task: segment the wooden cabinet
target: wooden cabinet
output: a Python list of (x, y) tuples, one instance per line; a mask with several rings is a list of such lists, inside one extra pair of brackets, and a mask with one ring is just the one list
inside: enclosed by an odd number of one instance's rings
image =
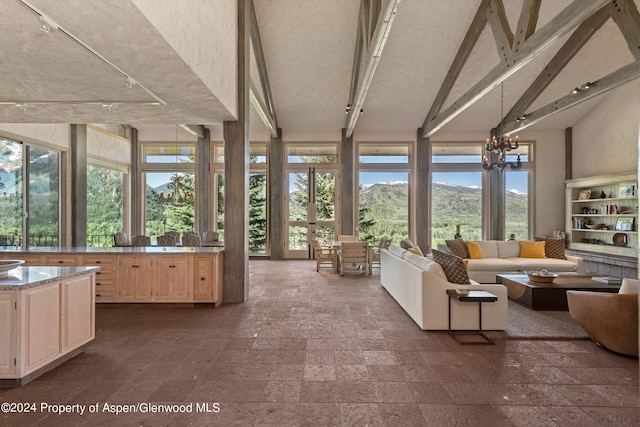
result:
[(637, 172), (588, 177), (566, 181), (566, 228), (569, 239), (569, 248), (571, 249), (619, 255), (637, 256), (638, 246), (638, 233), (637, 229), (638, 217)]
[(193, 293), (195, 302), (215, 302), (217, 307), (222, 303), (222, 287), (223, 279), (222, 275), (223, 267), (223, 255), (221, 254), (215, 257), (195, 257), (194, 280), (194, 291)]
[(60, 342), (60, 317), (61, 311), (59, 291), (60, 287), (59, 282), (23, 291), (22, 307), (24, 311), (21, 315), (24, 323), (24, 339), (25, 350), (23, 356), (22, 365), (26, 371), (33, 371), (57, 358), (61, 351)]
[(123, 253), (113, 252), (106, 248), (103, 252), (93, 251), (89, 253), (79, 252), (47, 253), (39, 254), (28, 252), (0, 252), (0, 259), (23, 259), (27, 261), (24, 265), (37, 266), (98, 266), (101, 270), (95, 274), (95, 302), (103, 303), (116, 302), (191, 302), (214, 303), (218, 306), (222, 304), (223, 272), (224, 253), (220, 251), (198, 253)]
[(122, 302), (149, 302), (153, 301), (153, 293), (152, 291), (154, 278), (153, 263), (153, 258), (146, 256), (119, 256), (117, 279), (118, 289), (117, 301)]
[(15, 372), (16, 368), (16, 329), (17, 303), (15, 294), (0, 294), (0, 343), (9, 343), (9, 345), (0, 345), (0, 374), (11, 374)]
[(66, 352), (78, 347), (94, 339), (95, 323), (95, 310), (87, 310), (87, 307), (91, 307), (95, 305), (95, 297), (94, 288), (90, 282), (94, 280), (94, 276), (83, 276), (62, 282), (60, 291), (61, 307), (61, 351)]
[(95, 285), (96, 293), (96, 302), (116, 302), (117, 298), (116, 273), (116, 257), (112, 255), (86, 255), (82, 257), (79, 265), (94, 266), (100, 267), (100, 271), (96, 273), (96, 281)]
[[(95, 336), (95, 326), (94, 273), (89, 273), (48, 283), (43, 279), (43, 284), (23, 289), (0, 291), (0, 379), (15, 381), (19, 384), (24, 384), (59, 363), (59, 359), (93, 340)], [(39, 275), (32, 272), (25, 277)]]
[(193, 282), (193, 276), (192, 261), (190, 257), (157, 256), (155, 268), (156, 272), (156, 301), (161, 302), (187, 302), (191, 300), (191, 290)]

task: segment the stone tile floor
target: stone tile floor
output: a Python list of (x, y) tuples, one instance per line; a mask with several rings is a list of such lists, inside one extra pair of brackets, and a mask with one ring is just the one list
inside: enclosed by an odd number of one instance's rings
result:
[[(462, 425), (485, 426), (640, 426), (638, 360), (611, 353), (586, 340), (564, 341), (498, 340), (495, 346), (460, 346), (445, 332), (422, 332), (380, 285), (378, 270), (372, 276), (346, 275), (342, 278), (328, 270), (316, 273), (314, 261), (250, 261), (250, 299), (246, 304), (226, 304), (220, 307), (170, 308), (99, 305), (96, 317), (96, 339), (85, 352), (21, 388), (0, 389), (0, 402), (37, 403), (36, 413), (0, 413), (0, 425), (14, 426), (109, 425), (174, 426), (188, 425), (361, 426), (441, 426)], [(103, 405), (130, 405), (165, 404), (180, 405), (184, 413), (109, 413)], [(85, 415), (42, 413), (40, 403), (85, 405)], [(97, 413), (89, 413), (90, 405), (98, 403)]]

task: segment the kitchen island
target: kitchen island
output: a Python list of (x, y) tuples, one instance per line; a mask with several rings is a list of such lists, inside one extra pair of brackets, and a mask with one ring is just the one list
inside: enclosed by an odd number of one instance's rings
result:
[(0, 278), (0, 386), (12, 386), (24, 384), (81, 352), (87, 344), (95, 338), (95, 279), (100, 267), (18, 267), (8, 271), (8, 276)]
[(224, 247), (153, 247), (110, 247), (106, 248), (82, 247), (57, 248), (51, 247), (5, 248), (0, 251), (0, 259), (21, 259), (26, 261), (25, 266), (97, 266), (101, 268), (96, 277), (96, 302), (103, 303), (214, 303), (217, 308), (222, 302)]

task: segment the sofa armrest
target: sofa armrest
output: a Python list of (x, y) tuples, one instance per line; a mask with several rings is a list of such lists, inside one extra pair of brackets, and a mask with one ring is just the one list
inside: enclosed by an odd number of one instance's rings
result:
[(567, 298), (570, 314), (583, 328), (594, 341), (613, 351), (624, 354), (638, 356), (638, 296), (634, 294), (620, 294), (601, 292), (579, 291), (567, 291)]
[(566, 254), (566, 259), (578, 265), (575, 272), (578, 274), (582, 274), (584, 273), (583, 262), (583, 258), (575, 256), (567, 255)]

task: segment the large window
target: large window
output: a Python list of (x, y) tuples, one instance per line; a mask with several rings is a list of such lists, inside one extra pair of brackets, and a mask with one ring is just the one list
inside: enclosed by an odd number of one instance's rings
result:
[[(60, 214), (60, 152), (5, 139), (0, 139), (0, 203), (3, 213), (0, 223), (0, 244), (20, 246), (25, 243), (29, 246), (59, 246)], [(23, 181), (23, 176), (28, 177)], [(23, 159), (27, 159), (26, 164)]]
[[(269, 245), (268, 235), (268, 179), (267, 166), (268, 156), (266, 143), (250, 143), (249, 206), (249, 251), (251, 255), (262, 255), (267, 254)], [(212, 198), (212, 202), (210, 207), (215, 214), (215, 224), (220, 240), (224, 240), (224, 201), (225, 197), (224, 174), (224, 145), (220, 143), (212, 143), (213, 168), (212, 175), (212, 187), (215, 192)]]
[[(434, 142), (432, 146), (431, 227), (431, 247), (443, 244), (445, 240), (454, 238), (458, 229), (463, 239), (478, 240), (487, 237), (483, 226), (488, 220), (489, 195), (488, 180), (488, 173), (481, 169), (483, 143), (446, 143)], [(531, 219), (532, 208), (531, 187), (533, 172), (532, 143), (520, 143), (519, 149), (510, 153), (506, 160), (514, 162), (519, 153), (523, 165), (521, 170), (512, 170), (508, 168), (503, 172), (505, 177), (504, 212), (491, 212), (490, 215), (505, 215), (505, 238), (514, 233), (515, 238), (523, 240), (530, 239), (534, 230)]]
[(196, 190), (195, 167), (195, 160), (196, 154), (195, 143), (179, 142), (175, 143), (143, 143), (143, 160), (142, 169), (144, 173), (145, 203), (144, 202), (145, 234), (153, 238), (170, 231), (176, 231), (181, 233), (195, 230), (195, 194)]
[(359, 143), (358, 148), (358, 199), (359, 203), (357, 223), (360, 239), (376, 243), (384, 236), (390, 238), (395, 244), (399, 244), (400, 240), (408, 237), (410, 233), (410, 189), (409, 185), (410, 179), (411, 144), (405, 143)]
[(87, 246), (95, 246), (99, 247), (112, 246), (113, 242), (113, 234), (125, 230), (124, 207), (125, 183), (126, 172), (94, 161), (94, 164), (89, 164), (87, 168)]

